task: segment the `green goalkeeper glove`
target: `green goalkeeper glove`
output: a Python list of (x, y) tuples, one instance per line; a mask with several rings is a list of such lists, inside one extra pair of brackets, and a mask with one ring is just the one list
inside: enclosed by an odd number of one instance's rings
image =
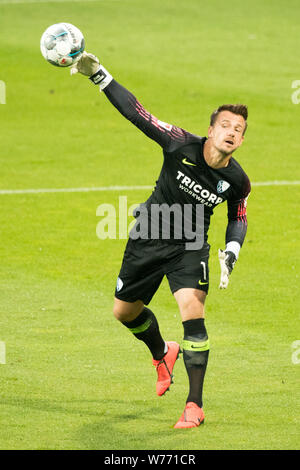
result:
[(89, 77), (92, 82), (96, 85), (99, 85), (101, 90), (102, 90), (111, 82), (113, 78), (105, 68), (100, 64), (99, 59), (95, 55), (85, 52), (84, 52), (79, 60), (70, 70), (71, 75), (78, 73), (78, 72), (84, 75)]

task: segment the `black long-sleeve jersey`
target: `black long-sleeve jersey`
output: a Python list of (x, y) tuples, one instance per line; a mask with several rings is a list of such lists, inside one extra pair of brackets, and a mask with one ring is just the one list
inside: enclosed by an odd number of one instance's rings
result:
[[(144, 203), (151, 214), (151, 206), (166, 204), (170, 206), (177, 203), (182, 207), (187, 204), (191, 205), (193, 211), (196, 212), (196, 205), (201, 203), (204, 207), (204, 240), (207, 241), (207, 233), (210, 223), (210, 218), (215, 207), (226, 200), (228, 207), (228, 222), (225, 239), (226, 243), (230, 241), (235, 241), (242, 245), (247, 231), (247, 216), (246, 211), (247, 199), (251, 189), (249, 178), (235, 159), (231, 157), (227, 168), (215, 169), (207, 165), (203, 155), (203, 147), (207, 138), (194, 135), (179, 127), (160, 121), (143, 107), (134, 95), (113, 79), (110, 84), (103, 90), (110, 101), (118, 110), (123, 115), (150, 138), (157, 142), (163, 149), (164, 160), (162, 168), (154, 190), (148, 200)], [(186, 242), (184, 233), (181, 240), (174, 240), (171, 229), (171, 242)]]

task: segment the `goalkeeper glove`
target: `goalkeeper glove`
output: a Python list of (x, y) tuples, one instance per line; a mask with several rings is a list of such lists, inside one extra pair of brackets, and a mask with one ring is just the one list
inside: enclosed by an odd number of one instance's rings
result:
[(85, 52), (84, 52), (79, 60), (70, 70), (71, 75), (78, 73), (78, 72), (86, 76), (88, 76), (93, 83), (100, 86), (100, 90), (102, 90), (111, 82), (113, 78), (105, 68), (100, 64), (99, 59), (95, 55)]
[(237, 260), (236, 256), (233, 252), (229, 251), (224, 251), (220, 249), (219, 248), (218, 254), (220, 263), (221, 271), (221, 276), (219, 288), (222, 289), (226, 289), (228, 286), (229, 281), (229, 277), (232, 271)]

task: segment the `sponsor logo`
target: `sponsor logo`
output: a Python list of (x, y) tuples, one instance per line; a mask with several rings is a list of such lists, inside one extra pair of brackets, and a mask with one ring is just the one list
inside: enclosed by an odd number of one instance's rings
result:
[(230, 185), (227, 181), (221, 180), (220, 180), (217, 185), (217, 191), (219, 194), (225, 192), (230, 186)]
[(198, 183), (187, 176), (182, 172), (178, 170), (176, 179), (179, 181), (179, 189), (182, 190), (193, 197), (202, 204), (210, 207), (215, 206), (223, 202), (223, 198), (219, 197), (215, 194), (204, 188)]
[(209, 283), (207, 282), (202, 282), (200, 279), (199, 281), (199, 285), (206, 285)]
[(185, 157), (182, 161), (182, 163), (184, 163), (186, 165), (197, 166), (197, 165), (191, 162), (187, 161), (187, 160)]
[(72, 38), (73, 42), (73, 44), (76, 44), (76, 37), (74, 32), (72, 28), (70, 28), (66, 23), (65, 26)]
[(97, 74), (93, 79), (94, 83), (97, 84), (98, 84), (105, 79), (107, 75), (101, 70), (100, 71), (99, 70)]

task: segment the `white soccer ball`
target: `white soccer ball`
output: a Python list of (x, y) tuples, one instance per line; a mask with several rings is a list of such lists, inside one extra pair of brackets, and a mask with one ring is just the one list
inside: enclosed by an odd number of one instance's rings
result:
[(60, 23), (49, 26), (41, 37), (40, 47), (43, 57), (50, 63), (56, 66), (67, 67), (75, 64), (80, 59), (85, 48), (85, 41), (83, 35), (79, 29), (73, 25), (68, 23)]

